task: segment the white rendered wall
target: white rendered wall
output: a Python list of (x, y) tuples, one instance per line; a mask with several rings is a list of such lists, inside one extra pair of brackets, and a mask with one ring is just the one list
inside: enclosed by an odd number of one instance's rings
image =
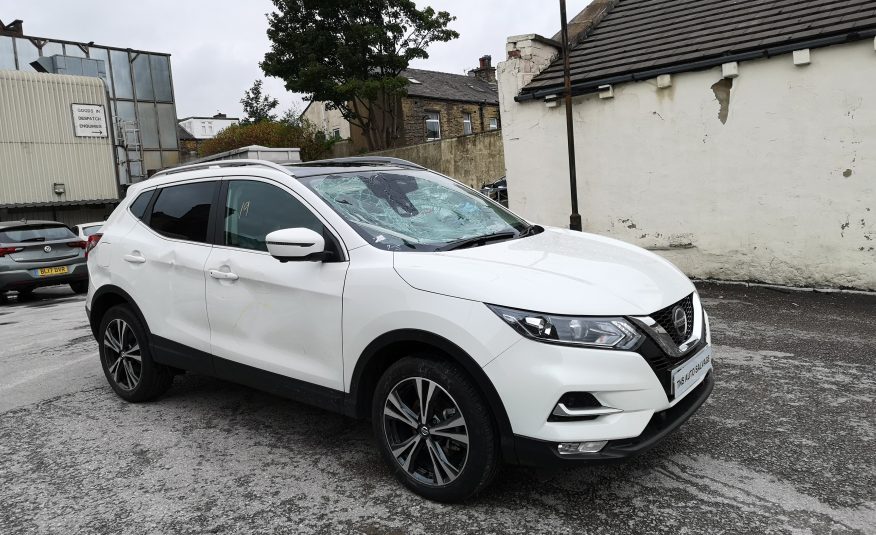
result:
[[(733, 80), (726, 123), (719, 121), (719, 102), (711, 86), (722, 79), (721, 68), (672, 76), (672, 87), (658, 90), (655, 80), (614, 86), (614, 99), (601, 99), (595, 94), (575, 98), (574, 110), (580, 209), (586, 231), (612, 236), (660, 252), (693, 277), (757, 281), (780, 284), (876, 290), (876, 75), (876, 53), (872, 40), (811, 50), (811, 66), (794, 66), (791, 54), (739, 63), (739, 77)], [(520, 87), (525, 59), (512, 59), (499, 65), (501, 112), (511, 208), (531, 220), (566, 227), (570, 210), (564, 105), (548, 109), (542, 101), (516, 103), (513, 99)]]
[[(236, 119), (206, 118), (202, 119), (194, 118), (179, 122), (180, 126), (190, 133), (195, 139), (209, 139), (214, 137), (220, 132), (231, 125), (239, 123)], [(203, 130), (206, 126), (206, 132)]]
[(340, 111), (336, 109), (326, 110), (324, 102), (312, 102), (303, 113), (303, 117), (325, 133), (327, 137), (332, 137), (334, 129), (338, 129), (340, 134), (340, 139), (348, 139), (351, 135), (350, 123), (344, 119)]

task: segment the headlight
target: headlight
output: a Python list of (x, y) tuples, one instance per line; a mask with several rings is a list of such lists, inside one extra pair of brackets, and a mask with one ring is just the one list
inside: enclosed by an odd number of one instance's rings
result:
[(518, 332), (525, 337), (543, 342), (608, 349), (628, 350), (637, 346), (643, 336), (632, 324), (622, 317), (581, 317), (552, 315), (506, 308), (494, 305), (486, 305), (496, 314)]

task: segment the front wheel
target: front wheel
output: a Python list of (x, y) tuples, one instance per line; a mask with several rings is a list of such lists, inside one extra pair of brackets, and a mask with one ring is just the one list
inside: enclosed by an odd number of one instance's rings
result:
[(372, 405), (372, 418), (374, 430), (382, 455), (399, 481), (419, 495), (435, 501), (457, 502), (474, 496), (489, 484), (497, 472), (499, 461), (499, 448), (490, 411), (475, 385), (463, 370), (450, 362), (419, 357), (407, 357), (390, 366), (378, 383)]

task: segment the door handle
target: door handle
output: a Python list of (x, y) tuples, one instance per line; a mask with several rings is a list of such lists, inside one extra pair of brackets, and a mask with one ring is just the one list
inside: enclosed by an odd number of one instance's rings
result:
[(225, 280), (234, 281), (239, 279), (238, 275), (234, 273), (211, 269), (209, 270), (209, 274), (212, 278), (221, 280)]
[(130, 263), (139, 264), (145, 263), (146, 259), (142, 256), (134, 254), (127, 254), (123, 256), (124, 260)]

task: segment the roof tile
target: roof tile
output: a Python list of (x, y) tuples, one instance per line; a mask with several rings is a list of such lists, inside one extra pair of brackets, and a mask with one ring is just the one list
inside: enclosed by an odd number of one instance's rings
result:
[(497, 86), (484, 81), (473, 76), (415, 69), (407, 69), (400, 74), (404, 77), (415, 80), (420, 83), (410, 82), (407, 88), (409, 96), (413, 97), (430, 98), (457, 101), (493, 104), (498, 105), (498, 93)]
[[(605, 17), (570, 53), (572, 84), (592, 86), (603, 79), (704, 60), (720, 61), (722, 56), (757, 51), (764, 48), (847, 33), (853, 31), (876, 30), (876, 0), (621, 0)], [(561, 90), (563, 83), (562, 60), (557, 60), (538, 75), (522, 90), (523, 94), (537, 90)]]

